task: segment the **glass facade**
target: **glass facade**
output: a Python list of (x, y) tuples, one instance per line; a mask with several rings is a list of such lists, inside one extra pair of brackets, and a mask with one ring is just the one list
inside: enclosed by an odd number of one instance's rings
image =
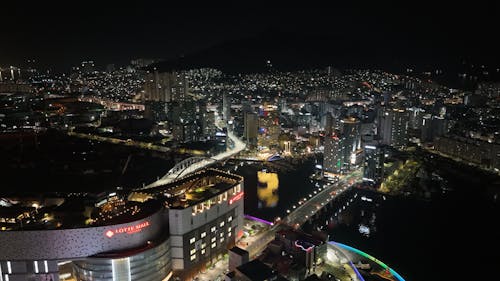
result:
[(117, 280), (124, 281), (157, 281), (164, 280), (171, 271), (171, 258), (169, 241), (168, 239), (155, 247), (127, 257), (114, 258), (102, 257), (92, 257), (85, 260), (72, 262), (78, 279), (78, 280), (87, 281), (113, 281)]

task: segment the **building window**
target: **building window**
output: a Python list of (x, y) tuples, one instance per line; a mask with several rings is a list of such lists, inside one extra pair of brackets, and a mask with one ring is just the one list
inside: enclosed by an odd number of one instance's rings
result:
[(212, 226), (214, 227), (211, 227), (211, 232), (215, 232), (216, 230), (216, 226)]
[(194, 248), (190, 250), (190, 254), (192, 255), (196, 253), (196, 248), (195, 250)]
[(228, 237), (231, 237), (232, 233), (230, 231), (228, 234)]
[(202, 255), (205, 254), (206, 250), (204, 249), (202, 249), (201, 252)]
[(223, 237), (224, 235), (224, 233), (222, 231), (220, 234), (220, 237)]
[(221, 244), (224, 240), (223, 236), (221, 239), (220, 237), (220, 242)]
[(202, 250), (203, 249), (206, 247), (206, 243), (202, 243), (201, 246)]
[(215, 248), (216, 247), (216, 243), (212, 243), (211, 246), (211, 248)]
[(214, 242), (216, 239), (216, 237), (212, 237), (211, 242)]
[(234, 217), (230, 216), (228, 218), (228, 222), (231, 222), (233, 218)]
[(196, 254), (192, 255), (191, 254), (190, 260), (192, 261), (196, 259)]
[(189, 242), (191, 243), (189, 244), (193, 244), (195, 241), (196, 240), (195, 237), (191, 237), (193, 238), (190, 238)]
[(230, 227), (228, 227), (228, 232), (231, 232), (232, 228)]
[(221, 223), (220, 221), (220, 227), (223, 227), (225, 223), (223, 220)]
[(206, 232), (202, 232), (204, 233), (201, 233), (200, 237), (202, 238), (206, 237)]

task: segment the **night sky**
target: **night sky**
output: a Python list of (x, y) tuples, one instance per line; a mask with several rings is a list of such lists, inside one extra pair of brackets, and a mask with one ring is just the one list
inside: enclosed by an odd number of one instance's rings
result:
[(309, 3), (301, 5), (288, 3), (274, 4), (254, 3), (242, 4), (235, 1), (230, 4), (173, 4), (169, 1), (129, 4), (123, 1), (114, 5), (90, 1), (66, 1), (65, 6), (59, 3), (49, 4), (44, 1), (29, 2), (25, 1), (11, 1), (1, 4), (0, 66), (15, 65), (24, 65), (27, 59), (37, 59), (37, 67), (66, 70), (84, 60), (93, 59), (100, 67), (109, 63), (126, 64), (131, 59), (141, 57), (171, 59), (229, 41), (254, 36), (270, 30), (312, 36), (329, 36), (333, 40), (341, 35), (344, 40), (366, 38), (366, 44), (392, 48), (397, 42), (404, 42), (401, 48), (413, 52), (421, 48), (445, 50), (458, 57), (471, 58), (481, 63), (493, 65), (499, 63), (498, 22), (500, 16), (498, 4), (473, 1), (469, 4), (456, 3), (452, 6), (420, 1), (410, 5), (398, 2), (382, 4), (377, 1), (365, 1), (371, 3), (347, 4), (337, 1), (323, 1), (330, 4)]

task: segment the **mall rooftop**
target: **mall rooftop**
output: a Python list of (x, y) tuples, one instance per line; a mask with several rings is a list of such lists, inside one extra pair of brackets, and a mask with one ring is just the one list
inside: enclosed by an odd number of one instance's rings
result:
[[(194, 173), (180, 179), (164, 185), (132, 193), (129, 197), (130, 200), (145, 201), (154, 198), (165, 201), (168, 208), (177, 209), (187, 208), (216, 197), (221, 197), (220, 200), (228, 200), (229, 196), (234, 195), (241, 191), (241, 187), (237, 188), (237, 185), (243, 182), (243, 177), (220, 170), (209, 168)], [(230, 194), (226, 193), (230, 190)]]

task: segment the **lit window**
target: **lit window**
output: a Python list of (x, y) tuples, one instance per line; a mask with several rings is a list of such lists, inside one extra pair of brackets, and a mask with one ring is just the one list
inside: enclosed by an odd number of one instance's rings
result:
[(202, 255), (205, 254), (206, 250), (204, 249), (202, 249), (201, 252)]
[(231, 232), (232, 228), (230, 227), (228, 227), (228, 232)]
[(206, 243), (203, 243), (201, 246), (202, 250), (203, 249), (206, 247)]
[(216, 230), (216, 226), (212, 226), (214, 227), (211, 227), (211, 232), (215, 232)]
[(191, 255), (190, 260), (192, 261), (196, 259), (196, 255)]
[(222, 231), (220, 234), (220, 237), (223, 237), (224, 235), (224, 233)]
[(215, 248), (216, 247), (216, 243), (212, 243), (211, 246), (211, 248)]
[(204, 233), (201, 233), (200, 237), (202, 238), (206, 237), (206, 232), (202, 232)]
[(234, 217), (230, 216), (228, 218), (228, 222), (231, 222), (233, 218)]
[(228, 237), (231, 237), (232, 233), (230, 231), (228, 234)]
[(39, 261), (34, 261), (34, 267), (35, 273), (39, 273), (38, 262)]
[(212, 237), (211, 242), (214, 242), (216, 239), (216, 237)]
[(220, 242), (221, 244), (224, 240), (223, 236), (221, 239), (220, 237)]
[(196, 249), (191, 249), (190, 254), (192, 255), (196, 253)]
[(196, 240), (195, 237), (191, 237), (193, 238), (190, 238), (189, 242), (191, 243), (189, 244), (193, 244), (195, 241)]
[(220, 224), (220, 227), (223, 227), (225, 223), (223, 220)]

